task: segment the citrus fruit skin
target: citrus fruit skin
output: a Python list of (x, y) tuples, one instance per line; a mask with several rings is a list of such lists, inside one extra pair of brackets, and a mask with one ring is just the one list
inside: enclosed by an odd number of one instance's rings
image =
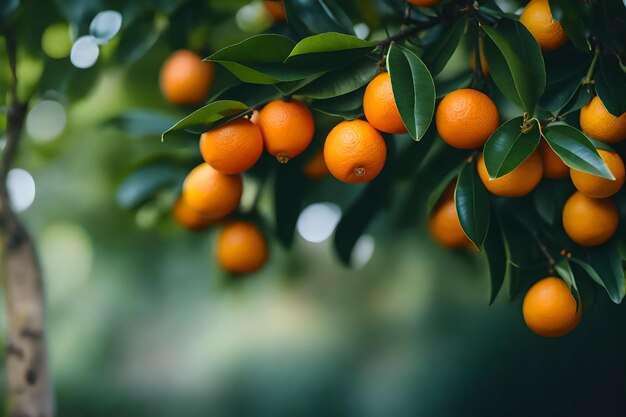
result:
[(408, 2), (409, 3), (417, 6), (424, 7), (428, 7), (433, 6), (439, 3), (441, 1), (439, 0), (407, 0)]
[(172, 216), (180, 226), (190, 230), (195, 230), (202, 229), (217, 222), (203, 213), (188, 206), (182, 198), (179, 198), (176, 202), (172, 209)]
[(268, 250), (267, 243), (265, 238), (256, 225), (243, 221), (235, 221), (226, 225), (221, 231), (218, 237), (215, 252), (215, 256), (219, 265), (225, 270), (234, 274), (244, 274), (256, 272), (266, 264)]
[(454, 199), (454, 183), (450, 189), (452, 192), (446, 192), (433, 210), (428, 219), (428, 229), (433, 239), (442, 246), (449, 249), (456, 249), (467, 248), (473, 246), (463, 231), (458, 215)]
[(286, 20), (286, 12), (285, 8), (284, 1), (263, 0), (264, 6), (269, 13), (274, 19), (278, 21), (282, 21)]
[(580, 126), (583, 132), (596, 139), (606, 143), (615, 143), (620, 142), (626, 139), (626, 112), (617, 117), (607, 111), (599, 97), (595, 96), (590, 102), (581, 109), (580, 114)]
[(563, 208), (562, 217), (563, 226), (567, 235), (575, 242), (583, 246), (596, 246), (606, 242), (612, 237), (618, 226), (618, 212), (616, 204), (610, 199), (596, 199), (588, 197), (577, 191), (569, 198)]
[(257, 161), (262, 154), (264, 145), (260, 128), (248, 119), (243, 118), (239, 118), (225, 124), (201, 135), (199, 146), (203, 159), (214, 168), (222, 173), (231, 174), (238, 174), (252, 167)]
[(366, 121), (357, 119), (355, 120), (341, 122), (330, 131), (324, 145), (324, 159), (329, 170), (333, 176), (342, 181), (350, 183), (358, 183), (370, 181), (378, 175), (384, 166), (387, 152), (385, 142), (381, 134)]
[(306, 177), (313, 180), (317, 180), (321, 179), (325, 177), (330, 173), (324, 159), (324, 155), (323, 150), (318, 151), (314, 157), (303, 166), (303, 170)]
[(170, 55), (163, 65), (160, 72), (160, 87), (163, 94), (168, 101), (177, 105), (193, 105), (202, 103), (206, 97), (214, 78), (214, 64), (210, 62), (204, 62), (198, 55), (191, 51), (187, 50), (178, 50)]
[(563, 28), (559, 22), (554, 20), (550, 8), (548, 0), (531, 0), (524, 9), (519, 20), (528, 30), (533, 36), (543, 51), (550, 51), (560, 48), (567, 40), (567, 36)]
[(570, 169), (551, 148), (545, 140), (541, 140), (539, 147), (539, 153), (540, 153), (543, 165), (543, 173), (545, 178), (552, 179), (562, 179), (567, 178), (570, 174)]
[(527, 326), (536, 334), (545, 337), (558, 337), (563, 336), (571, 332), (578, 324), (582, 316), (582, 304), (576, 310), (576, 302), (567, 285), (562, 279), (555, 277), (546, 277), (534, 284), (525, 295), (522, 308), (524, 320)]
[(586, 196), (594, 198), (604, 198), (609, 197), (617, 193), (623, 185), (625, 180), (625, 167), (622, 158), (616, 153), (602, 149), (598, 149), (599, 154), (615, 178), (615, 180), (606, 179), (573, 169), (570, 170), (571, 179), (575, 187)]
[(272, 155), (276, 157), (280, 162), (284, 163), (303, 152), (309, 145), (313, 138), (315, 129), (313, 116), (308, 108), (302, 103), (296, 100), (292, 99), (290, 101), (276, 100), (269, 103), (260, 111), (258, 121), (261, 128), (266, 150)]
[(474, 149), (482, 146), (497, 128), (499, 123), (499, 115), (495, 104), (488, 96), (478, 90), (468, 89), (460, 89), (447, 94), (440, 103), (436, 112), (436, 127), (441, 138), (452, 147), (463, 149)]
[(384, 72), (379, 74), (371, 80), (366, 88), (363, 99), (363, 106), (364, 114), (368, 122), (375, 128), (383, 132), (395, 134), (406, 133), (407, 130), (402, 120), (393, 94), (390, 76), (388, 72)]
[(216, 170), (207, 163), (203, 163), (194, 168), (187, 176), (183, 184), (182, 197), (190, 208), (203, 212), (208, 218), (213, 220), (223, 218), (236, 210), (239, 204), (243, 189), (242, 179), (240, 175), (232, 175), (224, 174)]
[(482, 153), (477, 160), (477, 167), (479, 175), (486, 189), (492, 194), (503, 197), (520, 197), (529, 194), (539, 183), (543, 175), (543, 165), (541, 157), (539, 153), (535, 151), (523, 162), (515, 169), (509, 173), (496, 179), (490, 179)]

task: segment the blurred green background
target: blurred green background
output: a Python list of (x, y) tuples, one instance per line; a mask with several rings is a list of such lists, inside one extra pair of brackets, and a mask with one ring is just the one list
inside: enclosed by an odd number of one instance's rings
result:
[[(502, 293), (494, 305), (488, 307), (488, 281), (482, 256), (451, 252), (435, 246), (426, 233), (423, 213), (416, 213), (411, 227), (398, 229), (387, 212), (368, 231), (376, 245), (371, 260), (359, 270), (341, 267), (328, 241), (314, 245), (297, 236), (293, 250), (287, 251), (273, 243), (270, 263), (257, 275), (236, 279), (223, 275), (212, 260), (214, 230), (189, 233), (167, 219), (156, 223), (154, 213), (124, 211), (115, 204), (116, 187), (136, 162), (175, 149), (195, 147), (177, 140), (163, 144), (157, 136), (129, 136), (107, 121), (133, 109), (150, 107), (173, 115), (184, 113), (167, 105), (158, 90), (158, 71), (170, 48), (158, 42), (140, 60), (129, 66), (103, 65), (90, 92), (80, 99), (66, 103), (67, 123), (61, 135), (46, 143), (25, 137), (16, 166), (32, 173), (36, 186), (35, 203), (21, 214), (38, 245), (47, 285), (50, 356), (59, 416), (273, 416), (343, 416), (366, 417), (411, 416), (623, 416), (626, 391), (626, 315), (623, 307), (612, 304), (603, 293), (585, 308), (582, 323), (572, 334), (554, 341), (533, 335), (523, 324), (520, 297), (510, 303)], [(323, 201), (324, 190), (345, 190), (329, 178), (320, 183), (316, 201)], [(241, 36), (232, 21), (223, 25), (223, 32)], [(0, 316), (4, 328), (4, 307)]]

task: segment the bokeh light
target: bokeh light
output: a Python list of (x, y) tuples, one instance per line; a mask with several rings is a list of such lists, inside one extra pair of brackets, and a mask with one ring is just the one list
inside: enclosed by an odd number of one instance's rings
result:
[(53, 100), (42, 100), (33, 107), (28, 114), (26, 121), (26, 130), (29, 136), (36, 142), (43, 143), (50, 141), (59, 136), (63, 131), (66, 125), (67, 117), (66, 111), (63, 105), (57, 101)]
[(361, 236), (357, 241), (353, 249), (351, 256), (351, 264), (355, 269), (359, 269), (365, 266), (370, 260), (373, 255), (375, 248), (375, 242), (374, 238), (370, 235), (365, 234)]
[(105, 44), (113, 38), (119, 31), (122, 25), (122, 16), (118, 11), (108, 10), (99, 13), (95, 16), (90, 25), (90, 33), (98, 44)]
[(72, 43), (70, 35), (70, 27), (65, 23), (55, 23), (57, 24), (50, 25), (44, 32), (42, 36), (42, 49), (49, 57), (57, 59), (64, 58), (70, 55), (70, 52), (72, 47)]
[(356, 23), (358, 24), (354, 25), (354, 30), (357, 37), (361, 39), (365, 39), (369, 36), (370, 32), (369, 26), (367, 24), (363, 23)]
[(247, 33), (258, 33), (265, 30), (271, 26), (273, 22), (273, 18), (265, 8), (262, 2), (253, 2), (240, 8), (236, 14), (235, 20), (240, 30)]
[(72, 64), (78, 68), (84, 69), (92, 67), (97, 61), (99, 54), (99, 48), (95, 37), (89, 35), (80, 37), (76, 40), (72, 47), (70, 57)]
[(317, 243), (325, 241), (332, 235), (341, 217), (341, 209), (336, 204), (330, 203), (314, 203), (305, 208), (301, 213), (297, 221), (297, 229), (299, 234), (308, 242)]
[(7, 177), (7, 187), (11, 202), (12, 209), (16, 212), (22, 212), (31, 206), (35, 198), (36, 191), (34, 179), (25, 169), (15, 168), (9, 171)]

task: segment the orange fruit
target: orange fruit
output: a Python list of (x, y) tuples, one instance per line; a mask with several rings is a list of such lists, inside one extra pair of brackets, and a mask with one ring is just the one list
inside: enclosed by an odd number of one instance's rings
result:
[(552, 149), (545, 140), (541, 140), (539, 146), (539, 150), (542, 160), (544, 177), (551, 179), (563, 179), (568, 177), (570, 173), (570, 169)]
[(242, 274), (255, 272), (261, 268), (266, 262), (268, 249), (266, 239), (260, 231), (254, 224), (243, 221), (235, 221), (223, 227), (218, 237), (215, 253), (218, 264), (225, 270), (234, 274)]
[(440, 0), (407, 0), (408, 2), (409, 3), (417, 6), (426, 7), (432, 6), (438, 4)]
[(167, 100), (174, 104), (181, 105), (195, 105), (203, 102), (213, 82), (214, 76), (214, 64), (210, 62), (205, 62), (196, 54), (188, 50), (178, 50), (170, 55), (163, 65), (160, 72), (160, 88)]
[(303, 166), (303, 170), (306, 177), (313, 180), (317, 180), (323, 178), (329, 174), (329, 170), (325, 163), (323, 150), (318, 151), (313, 158)]
[(176, 202), (172, 209), (172, 216), (182, 227), (193, 230), (196, 229), (201, 229), (215, 223), (215, 219), (212, 219), (203, 213), (188, 206), (182, 198), (179, 198)]
[(610, 199), (596, 199), (588, 197), (577, 191), (569, 198), (563, 208), (562, 217), (563, 226), (568, 236), (575, 242), (583, 246), (594, 246), (602, 244), (611, 238), (615, 232), (618, 226), (618, 210), (616, 204)]
[(524, 320), (527, 326), (535, 333), (544, 337), (559, 337), (567, 334), (573, 330), (579, 323), (582, 315), (582, 304), (576, 310), (576, 301), (567, 285), (562, 279), (555, 277), (546, 277), (537, 282), (529, 289), (524, 298), (522, 307)]
[(497, 128), (499, 123), (498, 111), (493, 101), (486, 95), (479, 91), (471, 89), (459, 89), (448, 94), (441, 101), (436, 112), (436, 124), (437, 130), (442, 139), (451, 146), (460, 149), (474, 149), (482, 146)]
[(394, 98), (389, 72), (382, 72), (370, 81), (366, 88), (363, 98), (363, 106), (364, 114), (367, 120), (374, 128), (387, 133), (406, 133), (407, 130), (402, 120)]
[(187, 205), (191, 208), (202, 212), (209, 218), (213, 220), (224, 217), (236, 210), (239, 204), (242, 193), (243, 187), (242, 179), (240, 175), (230, 175), (224, 174), (216, 170), (207, 163), (203, 163), (194, 168), (187, 176), (183, 184), (182, 196)]
[(428, 229), (433, 239), (442, 246), (451, 249), (467, 248), (473, 246), (471, 242), (464, 233), (459, 219), (454, 200), (454, 184), (451, 185), (450, 191), (445, 192), (431, 214), (428, 219)]
[(607, 111), (599, 97), (595, 96), (590, 102), (581, 109), (580, 114), (580, 126), (583, 132), (596, 139), (608, 143), (615, 143), (620, 142), (626, 139), (626, 112), (617, 117)]
[(624, 183), (626, 174), (623, 160), (617, 153), (601, 149), (598, 149), (598, 153), (616, 179), (614, 180), (603, 178), (573, 169), (570, 170), (571, 179), (575, 187), (586, 196), (594, 198), (604, 198), (612, 196), (620, 190)]
[(524, 9), (519, 20), (528, 30), (536, 40), (543, 51), (552, 51), (562, 46), (567, 40), (567, 36), (561, 24), (553, 19), (548, 0), (531, 0)]
[(478, 173), (484, 185), (488, 191), (495, 195), (505, 197), (519, 197), (529, 194), (539, 183), (543, 175), (543, 166), (541, 157), (539, 153), (535, 151), (523, 162), (519, 166), (509, 173), (496, 179), (491, 179), (487, 171), (483, 155), (481, 153), (477, 162)]
[(283, 0), (276, 1), (268, 0), (263, 0), (263, 3), (266, 9), (269, 13), (275, 20), (282, 21), (286, 20), (286, 12), (284, 2)]
[[(490, 68), (483, 48), (481, 46), (480, 51), (480, 60), (481, 70), (484, 77), (486, 77), (490, 75)], [(470, 66), (472, 70), (475, 70), (476, 66), (476, 53), (473, 49), (470, 55)]]
[(333, 176), (342, 181), (350, 183), (358, 183), (370, 181), (380, 173), (385, 163), (387, 151), (385, 142), (381, 134), (366, 121), (356, 119), (354, 120), (341, 122), (330, 131), (324, 145), (324, 159), (329, 170)]
[(260, 128), (249, 120), (244, 118), (238, 118), (221, 126), (202, 134), (200, 140), (200, 149), (202, 156), (207, 163), (220, 172), (227, 174), (238, 174), (250, 168), (257, 162), (263, 151), (263, 139)]
[(313, 138), (315, 129), (313, 116), (308, 108), (302, 103), (296, 100), (292, 99), (288, 101), (278, 100), (272, 101), (265, 106), (260, 112), (258, 122), (261, 128), (266, 149), (269, 153), (277, 158), (279, 162), (285, 163), (301, 153), (308, 147)]

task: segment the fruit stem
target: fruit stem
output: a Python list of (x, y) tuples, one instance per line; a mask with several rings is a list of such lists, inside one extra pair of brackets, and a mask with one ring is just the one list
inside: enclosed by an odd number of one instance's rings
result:
[(403, 40), (421, 31), (435, 26), (441, 23), (441, 19), (439, 17), (435, 17), (424, 21), (410, 20), (412, 26), (406, 29), (403, 29), (393, 35), (388, 37), (379, 43), (379, 45), (382, 49), (384, 54), (392, 43)]
[(594, 56), (591, 63), (589, 68), (585, 76), (582, 81), (583, 86), (584, 85), (593, 83), (593, 77), (599, 58), (600, 53), (600, 49), (599, 46), (596, 46)]
[(537, 243), (541, 251), (548, 261), (549, 263), (549, 268), (552, 269), (555, 264), (555, 260), (554, 259), (549, 252), (547, 248), (541, 241), (537, 240)]

